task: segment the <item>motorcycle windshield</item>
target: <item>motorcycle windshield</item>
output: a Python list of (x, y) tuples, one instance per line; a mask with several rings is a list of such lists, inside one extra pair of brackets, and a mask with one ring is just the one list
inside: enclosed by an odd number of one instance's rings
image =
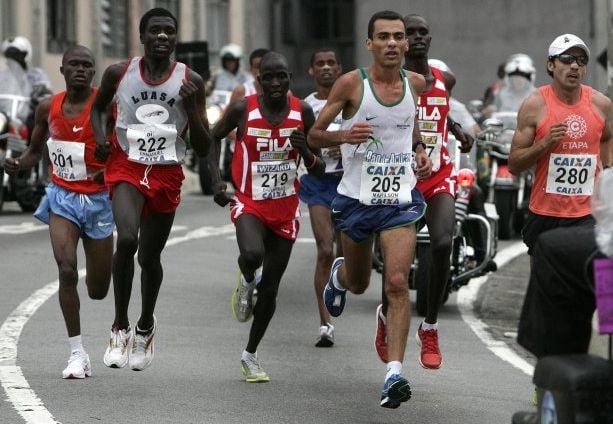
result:
[(3, 81), (0, 85), (0, 110), (12, 119), (24, 122), (29, 114), (29, 105), (31, 89), (25, 71), (18, 63), (13, 60), (2, 57), (0, 60), (0, 81)]

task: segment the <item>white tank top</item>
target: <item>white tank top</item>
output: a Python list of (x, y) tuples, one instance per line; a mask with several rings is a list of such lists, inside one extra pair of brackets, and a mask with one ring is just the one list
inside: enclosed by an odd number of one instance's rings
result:
[(154, 83), (145, 81), (142, 76), (140, 64), (142, 58), (136, 57), (130, 60), (125, 72), (118, 85), (116, 92), (117, 114), (115, 127), (118, 141), (122, 149), (131, 161), (147, 164), (157, 164), (164, 165), (181, 163), (185, 157), (186, 145), (182, 138), (188, 123), (187, 114), (183, 106), (183, 101), (179, 93), (183, 80), (188, 78), (188, 68), (184, 63), (176, 62), (172, 68), (166, 80)]
[(341, 144), (344, 173), (337, 192), (345, 196), (357, 199), (363, 204), (372, 205), (391, 205), (411, 202), (411, 190), (415, 187), (416, 181), (412, 166), (413, 162), (412, 137), (416, 113), (415, 103), (407, 76), (403, 70), (400, 71), (404, 86), (403, 96), (393, 104), (383, 104), (374, 93), (368, 73), (365, 69), (358, 69), (362, 80), (362, 98), (357, 110), (351, 118), (342, 121), (341, 129), (348, 130), (354, 123), (365, 122), (373, 126), (373, 135), (365, 142), (358, 145), (352, 144)]
[(246, 97), (250, 95), (257, 94), (257, 91), (255, 85), (255, 80), (251, 80), (244, 83), (243, 82), (243, 86), (245, 91), (244, 97)]
[[(322, 148), (321, 151), (324, 162), (326, 166), (325, 173), (335, 173), (342, 172), (342, 160), (336, 159), (329, 156), (329, 148)], [(303, 100), (310, 105), (313, 110), (316, 119), (318, 117), (321, 111), (327, 102), (326, 100), (318, 99), (315, 92), (312, 93)], [(328, 131), (337, 131), (341, 129), (342, 117), (340, 113), (327, 128)]]

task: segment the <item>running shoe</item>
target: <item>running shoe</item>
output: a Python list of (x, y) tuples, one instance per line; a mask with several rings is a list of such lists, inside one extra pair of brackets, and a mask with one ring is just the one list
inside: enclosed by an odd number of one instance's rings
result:
[(329, 279), (327, 283), (323, 294), (324, 302), (329, 313), (334, 317), (340, 316), (344, 309), (346, 298), (346, 290), (340, 290), (335, 287), (333, 283), (333, 275), (344, 262), (344, 257), (339, 257), (334, 260), (332, 265)]
[(379, 304), (376, 310), (376, 330), (375, 334), (374, 343), (375, 349), (379, 357), (382, 362), (387, 363), (388, 361), (388, 348), (387, 341), (386, 324), (381, 316), (382, 304)]
[(111, 331), (109, 343), (105, 352), (103, 360), (104, 364), (108, 367), (115, 368), (123, 368), (128, 362), (128, 358), (132, 343), (132, 331), (130, 327), (127, 329), (121, 329), (117, 326), (113, 326)]
[(234, 317), (240, 322), (246, 322), (251, 318), (253, 311), (254, 303), (254, 290), (258, 280), (258, 274), (252, 283), (246, 283), (244, 277), (239, 270), (239, 275), (237, 287), (231, 298), (231, 307)]
[(70, 356), (67, 367), (63, 370), (62, 375), (62, 379), (83, 379), (92, 375), (90, 359), (87, 353), (83, 351), (73, 351)]
[(157, 322), (154, 315), (154, 324), (150, 331), (145, 332), (141, 331), (137, 324), (134, 334), (134, 338), (130, 355), (129, 356), (129, 365), (132, 370), (141, 371), (147, 368), (151, 363), (154, 357), (154, 337), (157, 326)]
[(437, 369), (441, 367), (442, 361), (442, 356), (439, 348), (438, 337), (438, 333), (437, 329), (426, 330), (422, 330), (422, 326), (421, 323), (417, 330), (416, 337), (419, 346), (421, 346), (420, 359), (420, 363), (424, 368), (431, 369)]
[(246, 379), (246, 382), (251, 383), (261, 383), (270, 381), (268, 374), (263, 370), (260, 364), (256, 354), (251, 355), (253, 356), (247, 358), (241, 359), (242, 372)]
[(539, 424), (541, 421), (539, 415), (535, 412), (520, 411), (522, 412), (517, 412), (513, 414), (512, 419), (512, 424)]
[(329, 323), (325, 323), (327, 324), (319, 327), (319, 336), (316, 342), (315, 347), (329, 347), (333, 346), (334, 342), (334, 326)]
[(381, 396), (381, 407), (394, 409), (399, 407), (402, 402), (408, 401), (411, 397), (411, 391), (409, 383), (406, 379), (399, 374), (393, 374), (385, 381)]

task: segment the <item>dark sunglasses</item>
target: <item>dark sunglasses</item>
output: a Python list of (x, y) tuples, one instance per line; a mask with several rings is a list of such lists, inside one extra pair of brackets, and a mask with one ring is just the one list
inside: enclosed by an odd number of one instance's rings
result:
[(566, 53), (556, 55), (551, 57), (551, 59), (557, 59), (564, 64), (571, 65), (574, 61), (580, 66), (584, 66), (588, 64), (589, 58), (585, 55), (577, 56)]

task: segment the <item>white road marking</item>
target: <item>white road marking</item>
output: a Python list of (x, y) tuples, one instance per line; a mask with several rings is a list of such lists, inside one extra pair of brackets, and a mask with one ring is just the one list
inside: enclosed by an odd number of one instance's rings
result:
[(48, 229), (48, 226), (45, 224), (38, 224), (34, 222), (24, 222), (20, 224), (6, 225), (0, 225), (0, 234), (22, 234), (34, 232)]
[[(11, 312), (0, 328), (0, 382), (6, 393), (9, 401), (15, 409), (24, 420), (26, 424), (57, 424), (58, 422), (46, 408), (41, 400), (30, 387), (22, 372), (21, 367), (16, 365), (18, 344), (20, 335), (28, 321), (44, 303), (58, 291), (59, 281), (55, 280), (36, 291)], [(202, 227), (190, 232), (183, 236), (170, 238), (166, 245), (170, 246), (197, 239), (227, 234), (235, 231), (234, 225), (229, 224), (219, 227)], [(84, 268), (79, 270), (79, 278), (83, 278), (86, 273)], [(177, 230), (184, 229), (178, 226)]]
[[(487, 280), (489, 276), (484, 276), (470, 281), (470, 284), (463, 287), (458, 291), (457, 302), (463, 319), (484, 344), (491, 351), (500, 358), (530, 376), (532, 376), (534, 371), (534, 367), (514, 351), (503, 341), (498, 341), (493, 338), (489, 330), (488, 325), (474, 315), (473, 305), (475, 301), (480, 288)], [(495, 260), (499, 269), (518, 256), (527, 252), (527, 248), (523, 242), (516, 242), (497, 253)]]

